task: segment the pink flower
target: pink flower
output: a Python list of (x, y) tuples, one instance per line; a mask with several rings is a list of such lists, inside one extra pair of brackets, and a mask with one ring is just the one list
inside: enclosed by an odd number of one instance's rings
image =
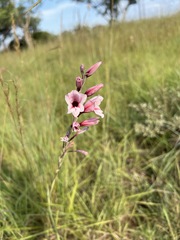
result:
[(99, 67), (102, 63), (100, 60), (99, 62), (98, 62), (93, 65), (86, 71), (85, 75), (87, 78), (91, 76)]
[(94, 97), (85, 103), (84, 108), (84, 112), (86, 113), (94, 111), (95, 113), (96, 114), (102, 117), (103, 118), (104, 116), (103, 112), (100, 108), (99, 106), (103, 99), (103, 97), (101, 96), (96, 96)]
[(72, 113), (74, 117), (78, 117), (79, 114), (84, 111), (84, 107), (83, 105), (87, 98), (87, 96), (88, 95), (84, 94), (77, 92), (79, 91), (73, 90), (71, 92), (66, 95), (65, 94), (65, 99), (68, 105), (68, 114), (71, 113)]
[(80, 126), (90, 126), (95, 125), (99, 123), (99, 118), (92, 118), (85, 120), (80, 123)]
[(61, 137), (61, 141), (64, 142), (66, 142), (66, 144), (69, 140), (68, 136), (64, 136), (66, 137)]
[(95, 107), (95, 103), (92, 101), (90, 100), (86, 102), (84, 106), (84, 111), (85, 113), (92, 112), (94, 111)]
[(73, 131), (75, 132), (79, 131), (80, 128), (80, 124), (77, 122), (73, 122), (72, 127)]
[(99, 84), (88, 89), (85, 93), (88, 97), (92, 95), (101, 89), (104, 85), (102, 84), (103, 83)]
[(82, 87), (83, 83), (83, 79), (79, 77), (76, 77), (76, 83), (77, 91), (80, 91)]

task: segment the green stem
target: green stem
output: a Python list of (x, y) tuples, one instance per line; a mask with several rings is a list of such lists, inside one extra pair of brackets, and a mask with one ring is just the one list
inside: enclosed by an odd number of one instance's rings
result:
[(57, 177), (62, 165), (63, 161), (63, 159), (67, 151), (67, 147), (66, 145), (63, 149), (62, 154), (59, 156), (58, 161), (58, 168), (56, 170), (54, 178), (51, 185), (50, 192), (50, 197), (52, 195), (52, 191), (53, 191), (56, 180)]

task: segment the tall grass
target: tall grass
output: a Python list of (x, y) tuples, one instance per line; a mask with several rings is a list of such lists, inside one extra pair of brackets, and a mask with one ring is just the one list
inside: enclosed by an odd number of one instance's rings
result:
[[(179, 206), (180, 196), (180, 178), (179, 125), (173, 119), (179, 120), (180, 100), (179, 95), (180, 67), (179, 48), (180, 38), (179, 15), (169, 18), (114, 25), (111, 29), (107, 27), (97, 27), (92, 30), (86, 29), (71, 33), (65, 33), (55, 42), (37, 46), (31, 51), (1, 53), (0, 58), (1, 75), (0, 104), (0, 131), (1, 135), (0, 154), (1, 171), (0, 180), (0, 239), (6, 240), (45, 239), (153, 239), (178, 240), (180, 236), (180, 210)], [(99, 60), (103, 60), (103, 65), (87, 83), (87, 87), (102, 82), (105, 86), (101, 93), (105, 98), (102, 108), (105, 113), (105, 117), (98, 126), (90, 129), (86, 134), (79, 137), (76, 142), (79, 148), (89, 151), (89, 156), (84, 158), (74, 153), (67, 155), (65, 159), (55, 186), (55, 190), (50, 199), (49, 192), (51, 182), (54, 176), (61, 147), (60, 137), (64, 135), (71, 120), (64, 100), (64, 95), (74, 89), (75, 77), (79, 75), (79, 64), (84, 63), (87, 68)], [(159, 106), (166, 121), (171, 122), (170, 129), (163, 125), (159, 134), (145, 121), (151, 112), (148, 108), (140, 113), (136, 110), (142, 103), (155, 109)], [(141, 131), (137, 133), (135, 128), (136, 124), (143, 124), (155, 133), (153, 137), (144, 135)], [(157, 121), (160, 115), (156, 115), (152, 121)], [(132, 109), (131, 104), (137, 106)]]

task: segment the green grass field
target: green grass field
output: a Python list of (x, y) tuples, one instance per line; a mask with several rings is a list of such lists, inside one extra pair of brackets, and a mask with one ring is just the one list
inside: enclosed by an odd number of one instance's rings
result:
[[(61, 239), (98, 240), (180, 240), (180, 234), (180, 93), (180, 15), (168, 18), (115, 25), (111, 29), (107, 27), (97, 27), (92, 30), (86, 29), (80, 30), (75, 33), (64, 33), (57, 41), (37, 46), (31, 51), (0, 53), (1, 78), (0, 83), (0, 194), (0, 240), (24, 240), (28, 239), (45, 240)], [(71, 123), (72, 117), (67, 114), (67, 105), (64, 99), (65, 94), (75, 89), (75, 77), (79, 75), (79, 66), (84, 62), (86, 69), (99, 60), (103, 63), (96, 73), (86, 81), (86, 88), (102, 82), (105, 87), (99, 91), (104, 98), (102, 106), (105, 116), (97, 126), (91, 127), (87, 133), (81, 134), (75, 141), (75, 148), (83, 149), (89, 152), (88, 156), (84, 158), (81, 154), (71, 153), (66, 155), (51, 197), (50, 192), (51, 183), (57, 168), (58, 157), (62, 148), (60, 137), (64, 136), (68, 127)]]

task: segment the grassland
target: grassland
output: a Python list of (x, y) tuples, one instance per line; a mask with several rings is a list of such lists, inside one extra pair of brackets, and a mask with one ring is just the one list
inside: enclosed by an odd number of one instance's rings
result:
[[(45, 240), (61, 239), (104, 240), (118, 239), (123, 240), (180, 240), (180, 149), (179, 145), (180, 107), (180, 15), (175, 17), (115, 25), (111, 28), (105, 27), (97, 27), (92, 30), (86, 29), (71, 33), (64, 33), (57, 41), (37, 46), (31, 51), (0, 53), (1, 78), (0, 99), (0, 191), (0, 240), (24, 240), (28, 239)], [(105, 116), (98, 125), (93, 127), (86, 133), (79, 136), (75, 142), (75, 147), (89, 151), (87, 158), (74, 153), (66, 155), (51, 198), (49, 193), (51, 184), (57, 165), (58, 157), (62, 149), (60, 139), (65, 133), (72, 119), (67, 113), (67, 107), (63, 96), (75, 88), (75, 77), (79, 75), (79, 65), (84, 62), (86, 69), (99, 60), (103, 61), (102, 67), (88, 80), (86, 88), (102, 82), (104, 86), (100, 93), (104, 98), (102, 105)]]

